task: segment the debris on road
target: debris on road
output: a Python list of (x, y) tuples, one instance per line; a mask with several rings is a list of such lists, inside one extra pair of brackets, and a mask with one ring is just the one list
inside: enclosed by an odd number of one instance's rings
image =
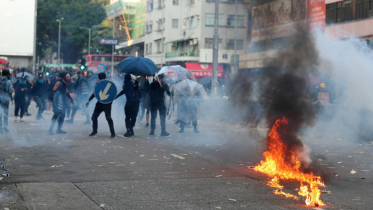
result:
[(351, 170), (350, 174), (356, 174), (357, 173), (353, 168), (352, 171)]

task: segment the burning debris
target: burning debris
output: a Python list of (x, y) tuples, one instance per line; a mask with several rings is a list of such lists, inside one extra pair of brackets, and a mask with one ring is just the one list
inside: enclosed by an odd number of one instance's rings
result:
[(321, 177), (315, 175), (308, 167), (311, 161), (309, 157), (309, 150), (303, 144), (297, 135), (303, 127), (313, 125), (318, 110), (317, 105), (311, 103), (307, 98), (307, 89), (306, 76), (316, 71), (314, 67), (318, 65), (318, 53), (316, 49), (312, 35), (302, 26), (297, 27), (298, 34), (294, 36), (288, 44), (288, 48), (279, 53), (279, 55), (271, 61), (268, 66), (276, 67), (262, 76), (262, 80), (267, 82), (261, 93), (261, 99), (265, 114), (268, 127), (273, 129), (269, 131), (266, 141), (267, 151), (263, 153), (264, 160), (257, 165), (254, 170), (267, 174), (273, 178), (266, 185), (277, 189), (273, 193), (296, 199), (300, 199), (300, 197), (282, 191), (283, 187), (280, 183), (280, 180), (295, 180), (300, 182), (300, 187), (298, 190), (298, 195), (306, 198), (305, 203), (309, 206), (319, 206), (326, 205), (320, 200), (321, 190), (318, 188), (324, 186)]
[(301, 185), (300, 189), (298, 193), (301, 196), (306, 197), (306, 202), (307, 206), (320, 206), (324, 205), (320, 198), (321, 192), (318, 187), (320, 186), (324, 186), (319, 176), (315, 176), (312, 172), (308, 173), (301, 172), (301, 162), (297, 156), (298, 154), (294, 151), (289, 151), (283, 140), (281, 139), (280, 130), (287, 130), (288, 121), (284, 118), (276, 121), (268, 136), (268, 150), (263, 155), (265, 160), (260, 162), (260, 164), (255, 167), (254, 170), (265, 173), (274, 178), (267, 183), (268, 186), (279, 189), (273, 192), (276, 194), (283, 195), (287, 197), (291, 197), (295, 199), (300, 199), (296, 196), (282, 191), (283, 186), (279, 184), (280, 179), (287, 180), (295, 180), (300, 181)]

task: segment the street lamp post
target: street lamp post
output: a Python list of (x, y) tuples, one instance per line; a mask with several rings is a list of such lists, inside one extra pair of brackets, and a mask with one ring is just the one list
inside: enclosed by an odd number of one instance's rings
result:
[(78, 27), (82, 29), (87, 29), (89, 32), (88, 49), (88, 56), (90, 54), (90, 50), (91, 40), (91, 28), (82, 27)]
[(58, 43), (58, 68), (60, 71), (60, 43), (61, 29), (61, 23), (64, 18), (60, 18), (62, 19), (57, 19), (57, 22), (59, 22), (59, 28)]

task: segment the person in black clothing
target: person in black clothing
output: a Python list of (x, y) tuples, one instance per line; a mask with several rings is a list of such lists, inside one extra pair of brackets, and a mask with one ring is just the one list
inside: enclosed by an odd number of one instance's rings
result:
[(138, 114), (140, 101), (141, 97), (141, 93), (138, 86), (138, 81), (135, 81), (135, 85), (131, 80), (131, 75), (126, 73), (125, 78), (124, 84), (123, 86), (123, 90), (117, 95), (115, 99), (116, 99), (124, 94), (126, 95), (126, 100), (127, 98), (126, 104), (124, 109), (126, 117), (125, 120), (127, 131), (128, 132), (124, 134), (125, 137), (129, 137), (134, 136), (133, 126), (134, 128), (136, 121), (136, 119)]
[(38, 79), (34, 84), (31, 90), (31, 94), (33, 97), (38, 107), (38, 112), (36, 118), (37, 120), (44, 119), (42, 116), (42, 114), (46, 108), (47, 90), (49, 85), (44, 78), (43, 73), (39, 73), (38, 75)]
[(27, 88), (25, 100), (25, 115), (27, 116), (31, 116), (31, 115), (28, 111), (29, 106), (31, 102), (32, 97), (31, 94), (32, 85), (29, 81), (29, 77), (27, 76), (25, 76), (26, 80), (26, 84)]
[[(170, 94), (169, 86), (164, 82), (164, 76), (162, 75), (158, 75), (158, 80), (150, 84), (149, 94), (150, 98), (151, 116), (151, 130), (150, 135), (154, 135), (154, 131), (156, 127), (155, 123), (157, 116), (157, 111), (159, 111), (161, 124), (161, 136), (169, 136), (169, 133), (166, 132), (166, 109), (164, 99), (164, 95), (165, 91), (169, 96)], [(162, 87), (161, 85), (160, 83), (162, 83)]]
[(15, 94), (15, 120), (16, 122), (20, 112), (20, 122), (23, 122), (23, 117), (25, 113), (26, 103), (26, 94), (28, 90), (27, 91), (26, 79), (23, 75), (21, 78), (21, 79), (14, 84)]
[(90, 92), (92, 92), (92, 88), (90, 83), (87, 79), (87, 78), (82, 77), (82, 72), (80, 71), (76, 74), (78, 74), (78, 79), (75, 84), (74, 89), (76, 104), (73, 108), (71, 116), (71, 118), (65, 122), (67, 122), (73, 124), (75, 115), (79, 106), (80, 107), (81, 104), (82, 111), (85, 113), (86, 117), (86, 122), (83, 124), (91, 124), (91, 122), (88, 109), (83, 103), (87, 101), (89, 97)]
[[(97, 102), (94, 111), (92, 115), (92, 124), (93, 130), (91, 134), (88, 136), (93, 136), (97, 134), (98, 125), (98, 121), (97, 120), (100, 114), (103, 112), (105, 113), (105, 116), (109, 126), (111, 134), (111, 138), (115, 138), (114, 124), (111, 116), (112, 102), (108, 103), (109, 104), (104, 104), (98, 101)], [(106, 79), (106, 74), (104, 73), (99, 73), (98, 76), (98, 82), (99, 82)], [(86, 107), (88, 107), (91, 100), (95, 97), (94, 93), (93, 93), (88, 100), (86, 104)]]
[(53, 101), (53, 110), (54, 114), (52, 118), (50, 127), (49, 132), (50, 135), (54, 135), (53, 130), (54, 125), (57, 120), (58, 122), (58, 127), (56, 132), (59, 134), (64, 134), (67, 132), (62, 130), (62, 126), (64, 121), (65, 116), (66, 106), (65, 108), (67, 97), (71, 102), (74, 106), (75, 102), (73, 99), (72, 99), (67, 87), (67, 82), (71, 81), (70, 76), (67, 72), (61, 72), (59, 76), (60, 78), (55, 84), (52, 90), (54, 94)]

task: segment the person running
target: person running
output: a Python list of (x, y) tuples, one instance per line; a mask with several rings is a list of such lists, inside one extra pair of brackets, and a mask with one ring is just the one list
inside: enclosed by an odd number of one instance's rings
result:
[(53, 104), (53, 110), (54, 114), (52, 118), (50, 127), (49, 132), (50, 135), (54, 135), (53, 129), (54, 127), (55, 122), (58, 121), (58, 127), (56, 133), (59, 134), (66, 134), (66, 131), (63, 131), (62, 128), (65, 116), (66, 106), (65, 108), (66, 103), (65, 102), (67, 98), (70, 99), (71, 103), (75, 106), (75, 102), (71, 97), (71, 96), (68, 91), (67, 84), (67, 82), (71, 81), (70, 76), (67, 72), (61, 72), (59, 75), (60, 79), (56, 82), (54, 88), (51, 90), (54, 91)]
[[(10, 78), (10, 72), (8, 69), (4, 69), (3, 71), (2, 69), (2, 76), (0, 80), (0, 133), (3, 133), (3, 130), (8, 133), (9, 131), (7, 127), (8, 125), (8, 120), (9, 106), (10, 96), (14, 91)], [(4, 119), (4, 124), (3, 122)]]
[(37, 120), (45, 119), (42, 116), (42, 114), (46, 108), (47, 90), (49, 85), (45, 79), (44, 78), (43, 73), (39, 73), (38, 75), (38, 79), (34, 84), (31, 90), (31, 95), (33, 96), (34, 100), (36, 103), (38, 108), (38, 112), (36, 117), (36, 121)]
[(135, 126), (136, 120), (138, 114), (141, 96), (141, 93), (138, 86), (138, 81), (135, 81), (135, 85), (131, 80), (131, 75), (126, 73), (125, 78), (124, 84), (123, 86), (123, 90), (117, 95), (115, 99), (116, 99), (124, 94), (126, 95), (126, 104), (124, 110), (126, 115), (125, 120), (127, 131), (124, 135), (125, 137), (129, 137), (134, 136), (134, 132), (133, 127)]
[(76, 103), (77, 103), (73, 108), (72, 114), (70, 119), (65, 122), (73, 124), (75, 115), (77, 111), (81, 104), (82, 111), (85, 113), (86, 117), (86, 122), (83, 124), (91, 124), (89, 110), (83, 103), (89, 99), (89, 95), (93, 88), (92, 87), (90, 82), (84, 77), (82, 77), (82, 73), (80, 70), (77, 74), (78, 76), (78, 80), (77, 80), (74, 88), (75, 92)]
[(156, 127), (156, 123), (157, 113), (159, 111), (160, 118), (161, 124), (161, 136), (169, 136), (170, 134), (166, 132), (166, 115), (165, 98), (164, 93), (166, 92), (169, 96), (170, 94), (169, 86), (165, 83), (163, 75), (158, 75), (158, 79), (150, 84), (149, 94), (150, 98), (151, 116), (151, 130), (150, 135), (154, 135), (154, 131)]
[[(111, 134), (111, 138), (113, 138), (115, 137), (114, 124), (111, 116), (112, 102), (108, 103), (109, 104), (104, 104), (99, 101), (97, 101), (94, 111), (92, 115), (92, 124), (93, 130), (91, 134), (88, 136), (93, 136), (97, 134), (98, 124), (98, 120), (97, 120), (100, 114), (103, 112), (105, 113), (105, 116), (109, 126)], [(104, 73), (99, 73), (98, 76), (98, 82), (99, 82), (106, 79), (106, 74)], [(88, 107), (91, 100), (95, 97), (94, 93), (93, 93), (88, 100), (86, 104), (86, 107)]]
[(15, 104), (15, 112), (14, 117), (15, 115), (15, 121), (19, 120), (18, 119), (18, 116), (20, 116), (20, 122), (24, 122), (23, 117), (25, 113), (26, 103), (26, 94), (28, 90), (27, 89), (26, 77), (22, 76), (14, 85), (15, 93), (15, 98), (14, 96)]

